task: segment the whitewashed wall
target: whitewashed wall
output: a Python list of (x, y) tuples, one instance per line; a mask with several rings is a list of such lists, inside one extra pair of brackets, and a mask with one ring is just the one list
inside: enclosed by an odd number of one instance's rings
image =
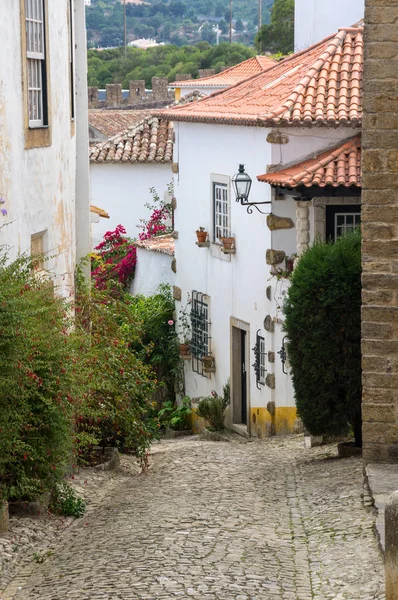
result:
[[(0, 244), (8, 245), (10, 259), (21, 253), (30, 253), (31, 235), (45, 231), (45, 250), (57, 256), (45, 264), (55, 276), (55, 283), (66, 294), (72, 291), (76, 253), (75, 201), (76, 183), (76, 137), (71, 124), (69, 82), (69, 48), (70, 38), (67, 19), (69, 0), (60, 0), (52, 4), (49, 12), (50, 82), (49, 92), (50, 96), (52, 143), (50, 147), (25, 150), (24, 125), (24, 113), (25, 109), (22, 92), (21, 75), (22, 68), (20, 3), (0, 0), (2, 55), (0, 83), (0, 194), (6, 201), (7, 218), (0, 217), (0, 221), (8, 224), (0, 230)], [(89, 200), (87, 196), (87, 220)]]
[(364, 0), (295, 0), (295, 51), (302, 50), (335, 32), (342, 27), (348, 27), (354, 24), (364, 17)]
[(171, 268), (173, 257), (167, 254), (148, 250), (141, 248), (137, 248), (137, 264), (135, 276), (130, 291), (133, 295), (141, 294), (145, 296), (150, 296), (156, 293), (160, 284), (167, 284), (173, 287), (175, 280), (175, 275)]
[[(176, 128), (175, 160), (179, 162), (179, 175), (176, 184), (177, 208), (175, 214), (175, 225), (178, 235), (175, 246), (177, 266), (176, 285), (182, 289), (183, 301), (177, 304), (177, 310), (185, 304), (187, 293), (196, 290), (210, 295), (212, 351), (216, 358), (217, 372), (209, 379), (192, 373), (189, 363), (186, 364), (186, 393), (193, 398), (208, 394), (214, 389), (220, 393), (230, 374), (230, 317), (250, 323), (249, 347), (254, 347), (257, 329), (263, 329), (263, 321), (269, 310), (265, 293), (267, 283), (266, 278), (265, 251), (270, 247), (270, 232), (266, 225), (266, 217), (257, 213), (249, 216), (244, 208), (236, 202), (231, 189), (231, 229), (236, 237), (236, 255), (224, 256), (214, 244), (211, 249), (197, 247), (195, 231), (201, 225), (211, 232), (211, 174), (219, 174), (232, 177), (237, 171), (239, 163), (243, 163), (253, 180), (251, 199), (261, 201), (270, 198), (270, 188), (256, 181), (256, 175), (263, 172), (270, 160), (266, 129), (183, 123), (177, 123)], [(252, 406), (265, 406), (270, 399), (269, 390), (266, 386), (260, 391), (256, 389), (254, 372), (250, 366), (248, 392)], [(254, 362), (253, 352), (250, 353), (250, 365)]]
[(101, 240), (106, 231), (115, 229), (118, 224), (122, 224), (130, 237), (138, 237), (140, 220), (149, 216), (150, 212), (144, 205), (153, 200), (149, 188), (154, 187), (162, 199), (173, 178), (170, 164), (98, 164), (92, 163), (90, 168), (91, 176), (91, 203), (103, 209), (110, 215), (110, 219), (100, 219), (99, 224), (92, 224), (92, 243), (94, 247)]
[(192, 93), (194, 91), (198, 91), (206, 95), (209, 95), (215, 92), (216, 92), (220, 91), (224, 89), (229, 86), (217, 87), (201, 86), (200, 83), (200, 79), (198, 79), (198, 85), (194, 87), (183, 88), (185, 87), (180, 88), (181, 92), (181, 98)]

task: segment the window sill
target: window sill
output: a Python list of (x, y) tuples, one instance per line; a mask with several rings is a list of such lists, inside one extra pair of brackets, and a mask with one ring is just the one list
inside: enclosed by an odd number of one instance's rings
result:
[(196, 245), (200, 248), (209, 248), (210, 246), (210, 242), (208, 241), (206, 242), (196, 242)]
[(50, 126), (46, 126), (38, 128), (30, 128), (28, 127), (25, 131), (25, 149), (31, 149), (36, 148), (47, 147), (51, 146), (52, 142), (52, 135)]

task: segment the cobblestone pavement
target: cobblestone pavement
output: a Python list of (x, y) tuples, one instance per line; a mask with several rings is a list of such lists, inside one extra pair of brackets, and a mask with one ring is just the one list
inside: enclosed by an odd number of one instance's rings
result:
[(110, 495), (96, 511), (67, 533), (54, 553), (44, 564), (32, 566), (13, 581), (1, 597), (5, 600), (137, 600), (188, 598), (199, 598), (203, 600), (378, 600), (384, 598), (382, 562), (372, 530), (375, 515), (362, 504), (363, 481), (361, 460), (356, 458), (337, 460), (334, 445), (305, 451), (302, 436), (244, 443), (221, 443), (201, 441), (197, 438), (154, 445), (150, 474), (124, 480), (117, 491)]

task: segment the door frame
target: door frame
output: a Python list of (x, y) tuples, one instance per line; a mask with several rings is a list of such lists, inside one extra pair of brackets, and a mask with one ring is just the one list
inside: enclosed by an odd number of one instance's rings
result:
[[(250, 351), (250, 324), (234, 317), (230, 317), (230, 372), (231, 376), (230, 380), (231, 390), (231, 401), (230, 422), (230, 426), (232, 430), (242, 435), (250, 437), (251, 435), (251, 405), (250, 398), (251, 374)], [(234, 364), (233, 341), (233, 328), (245, 331), (245, 351), (246, 373), (246, 397), (247, 419), (247, 425), (238, 424), (234, 423), (234, 408), (233, 404), (234, 392)]]

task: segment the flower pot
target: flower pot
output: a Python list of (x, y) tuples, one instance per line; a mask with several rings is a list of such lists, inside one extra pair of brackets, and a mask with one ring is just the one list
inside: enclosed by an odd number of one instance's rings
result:
[(185, 343), (181, 343), (180, 346), (180, 355), (183, 356), (189, 356), (190, 354), (190, 348), (189, 344)]
[(235, 247), (235, 238), (233, 237), (223, 237), (221, 238), (220, 238), (223, 245), (224, 249), (228, 250), (236, 248)]
[(197, 230), (196, 233), (198, 242), (201, 243), (205, 243), (208, 235), (207, 231), (205, 231)]
[(294, 266), (294, 259), (293, 259), (289, 258), (291, 259), (286, 259), (286, 270), (289, 274), (293, 272)]

